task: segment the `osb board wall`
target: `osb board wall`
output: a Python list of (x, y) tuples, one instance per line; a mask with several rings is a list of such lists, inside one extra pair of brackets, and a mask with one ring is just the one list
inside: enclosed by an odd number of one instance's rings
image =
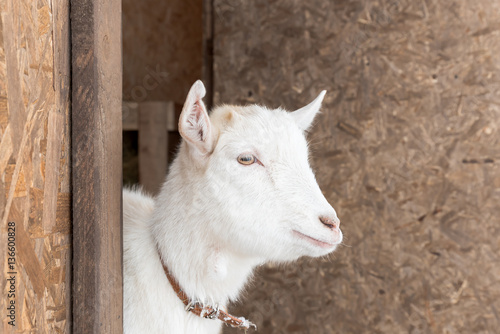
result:
[(214, 103), (259, 103), (293, 110), (312, 100), (323, 88), (328, 90), (323, 110), (310, 136), (313, 161), (319, 183), (328, 199), (338, 211), (345, 237), (345, 245), (329, 258), (320, 260), (305, 259), (294, 265), (262, 268), (239, 304), (231, 309), (234, 314), (247, 316), (256, 322), (261, 333), (497, 333), (500, 325), (500, 69), (500, 2), (487, 0), (467, 1), (402, 0), (390, 1), (286, 1), (264, 1), (214, 0)]
[(173, 101), (177, 103), (183, 103), (188, 90), (196, 80), (201, 78), (202, 70), (202, 0), (170, 0), (166, 1), (150, 0), (137, 1), (133, 0), (123, 0), (123, 99), (127, 101), (141, 102), (146, 101)]
[[(68, 333), (70, 329), (70, 281), (71, 273), (70, 260), (70, 198), (69, 87), (69, 74), (68, 5), (66, 1), (41, 0), (2, 0), (1, 5), (0, 44), (0, 217), (1, 221), (0, 236), (0, 265), (2, 270), (0, 308), (2, 312), (0, 333)], [(11, 269), (7, 261), (7, 226), (9, 222), (15, 222), (15, 263)], [(15, 300), (15, 328), (7, 323), (13, 319), (7, 317), (7, 306)], [(7, 295), (12, 292), (11, 284), (5, 281), (15, 275), (15, 297)]]

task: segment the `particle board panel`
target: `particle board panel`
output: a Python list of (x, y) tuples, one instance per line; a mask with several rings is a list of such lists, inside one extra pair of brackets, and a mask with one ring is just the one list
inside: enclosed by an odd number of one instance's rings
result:
[(500, 43), (500, 2), (483, 0), (467, 2), (353, 0), (349, 1), (242, 1), (214, 0), (214, 68), (213, 77), (214, 103), (248, 104), (256, 103), (293, 110), (309, 102), (323, 89), (328, 89), (322, 112), (310, 134), (312, 161), (319, 183), (327, 198), (337, 210), (345, 233), (344, 244), (330, 257), (316, 260), (304, 259), (295, 264), (282, 267), (267, 266), (260, 269), (241, 302), (230, 308), (233, 314), (244, 315), (255, 322), (264, 333), (495, 333), (500, 325), (500, 205)]
[[(2, 315), (1, 333), (33, 332), (42, 333), (69, 333), (71, 326), (71, 241), (70, 172), (69, 47), (69, 15), (68, 2), (41, 0), (34, 5), (31, 1), (3, 0), (0, 4), (1, 11), (0, 36), (0, 139), (0, 246), (2, 253), (0, 264), (2, 271), (0, 307), (5, 311), (11, 300), (15, 302), (15, 326), (10, 326), (6, 311)], [(15, 223), (15, 264), (10, 268), (7, 261), (8, 222)], [(15, 297), (9, 298), (8, 291), (12, 289), (5, 278), (15, 276)]]

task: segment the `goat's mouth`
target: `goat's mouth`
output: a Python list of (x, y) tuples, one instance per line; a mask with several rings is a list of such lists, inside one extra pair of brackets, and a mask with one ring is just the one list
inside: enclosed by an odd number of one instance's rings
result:
[(323, 241), (319, 240), (304, 234), (298, 231), (294, 230), (293, 229), (293, 233), (298, 237), (309, 242), (310, 243), (318, 247), (325, 248), (332, 248), (336, 245)]

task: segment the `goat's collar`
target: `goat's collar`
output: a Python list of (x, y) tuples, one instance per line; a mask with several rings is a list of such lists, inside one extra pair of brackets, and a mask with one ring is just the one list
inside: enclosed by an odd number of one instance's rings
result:
[(206, 319), (212, 319), (210, 320), (218, 319), (230, 326), (236, 328), (244, 329), (245, 331), (251, 327), (257, 330), (257, 326), (248, 320), (242, 317), (236, 317), (219, 308), (218, 306), (214, 307), (209, 305), (203, 305), (202, 303), (195, 301), (191, 301), (184, 291), (181, 288), (178, 282), (172, 275), (166, 266), (162, 264), (165, 273), (172, 287), (180, 300), (184, 303), (186, 311), (191, 312), (196, 315)]

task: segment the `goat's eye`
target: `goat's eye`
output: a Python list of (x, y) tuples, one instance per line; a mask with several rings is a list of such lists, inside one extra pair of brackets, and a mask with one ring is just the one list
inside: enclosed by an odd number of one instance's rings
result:
[(250, 165), (256, 162), (256, 158), (252, 155), (250, 154), (240, 154), (237, 159), (240, 164), (246, 165)]

